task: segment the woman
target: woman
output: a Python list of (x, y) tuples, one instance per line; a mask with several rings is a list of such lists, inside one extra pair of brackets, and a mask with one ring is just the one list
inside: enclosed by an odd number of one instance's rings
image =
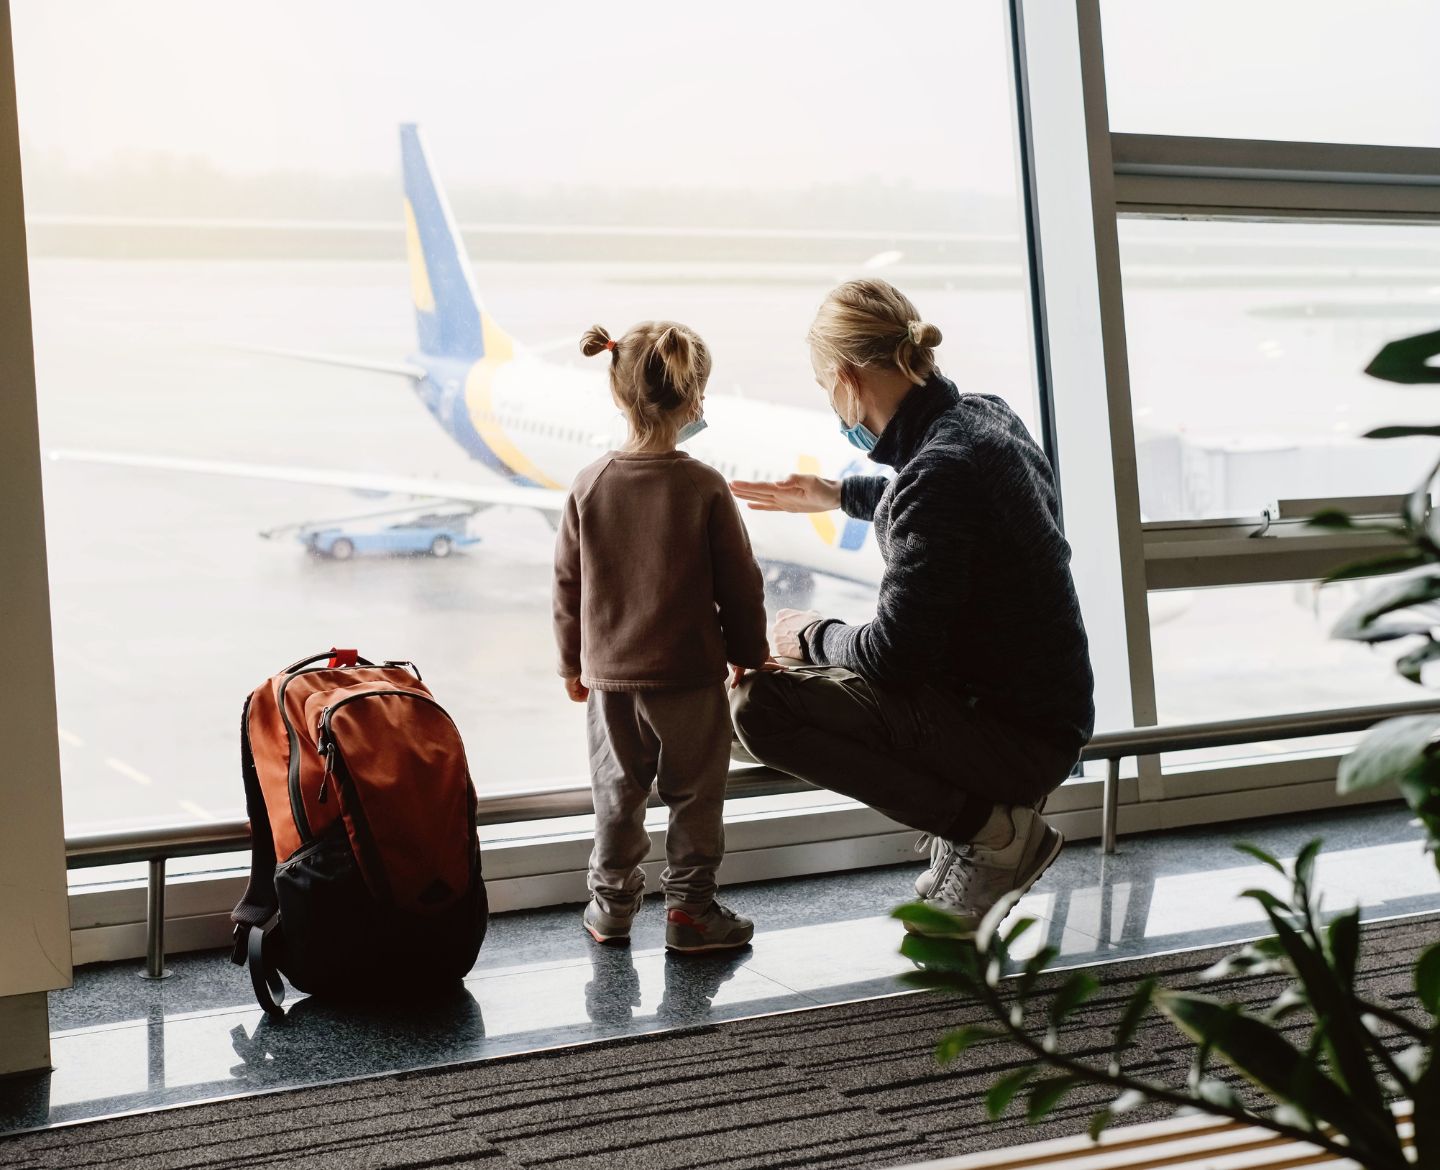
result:
[(835, 509), (873, 523), (885, 564), (874, 620), (856, 626), (809, 611), (780, 610), (770, 637), (773, 653), (809, 664), (784, 673), (750, 675), (732, 691), (732, 713), (739, 741), (758, 761), (855, 799), (931, 836), (931, 866), (916, 882), (917, 893), (974, 926), (1004, 893), (1031, 887), (1062, 849), (1063, 837), (1038, 812), (1048, 794), (1069, 776), (1093, 727), (1093, 678), (1050, 466), (1015, 414), (996, 396), (960, 392), (935, 366), (940, 330), (922, 321), (909, 299), (884, 281), (857, 279), (828, 295), (809, 333), (812, 365), (848, 440), (896, 473), (837, 480), (801, 474), (773, 483), (735, 482), (731, 489), (754, 510), (813, 512)]

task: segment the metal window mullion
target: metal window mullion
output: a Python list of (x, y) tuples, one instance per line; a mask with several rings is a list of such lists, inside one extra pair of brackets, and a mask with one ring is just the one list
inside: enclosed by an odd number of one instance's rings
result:
[[(1156, 711), (1121, 282), (1098, 0), (1059, 5), (1050, 0), (1011, 0), (1028, 227), (1036, 273), (1038, 353), (1053, 426), (1061, 446), (1057, 469), (1071, 521), (1066, 532), (1077, 549), (1076, 568), (1102, 574), (1107, 592), (1118, 575), (1119, 598), (1091, 592), (1087, 612), (1096, 646), (1124, 642), (1124, 680), (1101, 671), (1101, 705), (1115, 706), (1123, 689), (1129, 717), (1137, 724), (1153, 724)], [(1159, 796), (1159, 763), (1145, 759), (1141, 772), (1142, 799)], [(1083, 532), (1073, 519), (1083, 514), (1093, 532)]]

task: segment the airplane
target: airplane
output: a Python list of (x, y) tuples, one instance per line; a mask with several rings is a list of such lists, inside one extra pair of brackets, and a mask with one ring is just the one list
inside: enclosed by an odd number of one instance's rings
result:
[[(466, 251), (418, 125), (400, 126), (404, 228), (418, 347), (404, 362), (381, 362), (300, 351), (270, 350), (288, 356), (404, 377), (435, 421), (467, 454), (500, 477), (495, 481), (440, 480), (342, 470), (72, 449), (52, 451), (50, 457), (180, 472), (234, 476), (412, 497), (419, 503), (458, 503), (535, 509), (553, 522), (562, 510), (566, 487), (581, 468), (625, 442), (626, 424), (611, 399), (604, 360), (587, 370), (561, 366), (528, 349), (490, 317), (478, 295)], [(685, 450), (731, 479), (770, 480), (801, 472), (840, 478), (863, 471), (865, 464), (852, 456), (836, 459), (840, 428), (833, 412), (792, 407), (715, 393), (705, 397), (706, 430), (685, 445)], [(884, 566), (869, 523), (834, 513), (801, 514), (745, 512), (753, 547), (771, 590), (789, 599), (808, 593), (816, 573), (863, 585), (877, 586)]]

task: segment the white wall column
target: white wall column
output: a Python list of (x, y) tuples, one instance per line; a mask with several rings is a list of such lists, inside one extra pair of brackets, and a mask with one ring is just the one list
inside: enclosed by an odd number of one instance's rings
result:
[(70, 985), (71, 959), (47, 568), (14, 67), (8, 0), (0, 0), (0, 502), (0, 658), (6, 677), (0, 697), (0, 1038), (0, 1075), (49, 1067), (47, 991)]
[(1113, 171), (1097, 0), (1012, 0), (1016, 18), (1016, 55), (1034, 262), (1039, 290), (1040, 378), (1050, 396), (1066, 531), (1074, 550), (1073, 569), (1091, 642), (1096, 675), (1097, 730), (1155, 722), (1155, 699), (1115, 210)]

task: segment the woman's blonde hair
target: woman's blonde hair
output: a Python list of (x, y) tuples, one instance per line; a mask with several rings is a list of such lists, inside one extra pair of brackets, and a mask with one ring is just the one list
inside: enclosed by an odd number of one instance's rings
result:
[(936, 369), (934, 349), (943, 340), (939, 328), (922, 320), (912, 302), (889, 282), (876, 279), (856, 279), (840, 285), (829, 293), (818, 311), (807, 338), (823, 364), (835, 368), (877, 368), (897, 370), (915, 384), (923, 384)]
[(581, 337), (581, 352), (590, 357), (607, 350), (611, 353), (610, 378), (612, 393), (626, 415), (637, 443), (644, 446), (659, 438), (671, 438), (690, 417), (697, 415), (712, 365), (708, 348), (696, 333), (684, 325), (666, 321), (650, 321), (637, 324), (617, 340), (603, 327), (595, 324)]

